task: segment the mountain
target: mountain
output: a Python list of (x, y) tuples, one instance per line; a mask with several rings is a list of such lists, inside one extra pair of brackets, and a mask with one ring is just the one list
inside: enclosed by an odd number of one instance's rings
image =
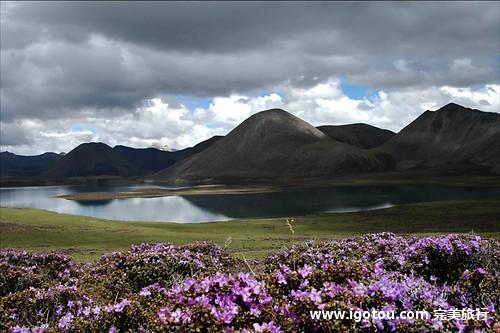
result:
[(376, 151), (388, 154), (397, 162), (396, 166), (398, 170), (421, 168), (444, 167), (461, 169), (478, 167), (481, 171), (485, 168), (494, 173), (500, 173), (500, 114), (487, 112), (466, 108), (457, 104), (451, 103), (435, 111), (426, 111), (384, 144), (376, 149)]
[(122, 157), (137, 168), (144, 175), (159, 171), (166, 168), (183, 159), (193, 154), (206, 148), (222, 137), (219, 136), (215, 136), (196, 145), (196, 146), (180, 150), (172, 151), (166, 151), (153, 148), (143, 148), (141, 149), (128, 147), (119, 145), (114, 147), (112, 151), (115, 151)]
[(80, 177), (97, 176), (121, 176), (125, 177), (139, 175), (141, 170), (123, 157), (117, 151), (103, 143), (85, 143), (80, 145), (67, 154), (52, 167), (47, 173), (48, 176), (54, 178)]
[(30, 156), (17, 155), (9, 152), (0, 152), (0, 177), (28, 177), (41, 176), (57, 161), (64, 157), (59, 154), (49, 152), (38, 155)]
[(336, 174), (372, 171), (380, 168), (380, 163), (375, 159), (356, 147), (336, 141), (311, 125), (287, 112), (280, 109), (273, 109), (257, 113), (246, 120), (227, 135), (201, 152), (197, 153), (154, 175), (153, 179), (169, 181), (218, 182), (241, 182), (268, 179), (284, 179), (318, 177), (330, 177)]
[(196, 146), (176, 151), (164, 151), (153, 148), (133, 148), (119, 145), (112, 148), (103, 143), (86, 143), (80, 145), (64, 156), (60, 156), (60, 161), (54, 163), (47, 173), (49, 177), (55, 178), (78, 177), (103, 176), (121, 176), (125, 177), (136, 176), (142, 176), (159, 171), (170, 166), (179, 161), (208, 147), (222, 137), (215, 136), (211, 138), (196, 145)]
[(336, 126), (330, 125), (316, 127), (321, 131), (333, 139), (337, 141), (356, 146), (357, 148), (367, 149), (374, 148), (384, 143), (394, 136), (394, 132), (369, 125), (361, 123), (355, 123), (357, 124), (341, 125)]
[(171, 152), (159, 150), (155, 148), (133, 148), (119, 145), (112, 148), (115, 152), (132, 165), (139, 170), (141, 174), (145, 174), (155, 172), (174, 164), (178, 159), (175, 154)]
[(153, 148), (138, 149), (122, 146), (110, 147), (102, 143), (88, 143), (80, 145), (66, 155), (50, 153), (33, 156), (21, 156), (6, 152), (0, 153), (0, 176), (4, 178), (48, 176), (52, 178), (107, 176), (131, 177), (152, 174), (151, 179), (167, 181), (217, 182), (228, 183), (315, 178), (329, 178), (341, 174), (353, 174), (389, 170), (415, 170), (431, 177), (429, 170), (438, 171), (437, 175), (444, 174), (500, 174), (500, 114), (479, 111), (451, 103), (436, 111), (426, 111), (397, 134), (365, 124), (355, 124), (339, 126), (321, 126), (316, 128), (283, 110), (275, 109), (260, 112), (247, 119), (225, 137), (215, 136), (190, 148), (176, 151), (164, 151)]

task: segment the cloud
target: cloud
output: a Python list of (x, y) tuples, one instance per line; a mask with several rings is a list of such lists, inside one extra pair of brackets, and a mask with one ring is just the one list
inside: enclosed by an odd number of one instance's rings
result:
[(208, 109), (208, 114), (210, 123), (220, 125), (226, 128), (231, 128), (236, 126), (244, 120), (256, 112), (268, 109), (282, 107), (283, 103), (281, 96), (275, 93), (272, 93), (268, 95), (251, 98), (239, 95), (234, 95), (227, 97), (216, 97), (210, 105)]
[(307, 89), (291, 89), (287, 97), (286, 109), (316, 126), (330, 124), (340, 125), (351, 123), (362, 122), (389, 129), (397, 132), (412, 121), (426, 110), (435, 110), (451, 102), (459, 103), (467, 107), (480, 109), (485, 111), (496, 112), (500, 109), (500, 85), (487, 85), (478, 89), (466, 88), (454, 88), (447, 86), (429, 88), (416, 91), (412, 89), (385, 92), (381, 90), (376, 93), (375, 98), (369, 97), (362, 100), (353, 99), (344, 94), (341, 89), (340, 80), (330, 79), (329, 80)]

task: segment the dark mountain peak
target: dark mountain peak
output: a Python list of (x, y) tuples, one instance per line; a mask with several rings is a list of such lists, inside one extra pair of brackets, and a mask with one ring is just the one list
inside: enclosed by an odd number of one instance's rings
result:
[(389, 130), (380, 128), (369, 124), (363, 123), (351, 123), (353, 124), (337, 125), (322, 125), (317, 127), (318, 129), (321, 128), (345, 128), (360, 129), (358, 130), (365, 129), (375, 129), (388, 132), (395, 133)]
[(500, 169), (500, 114), (471, 109), (454, 103), (450, 103), (436, 111), (426, 111), (380, 148), (391, 155), (402, 166), (412, 166), (424, 164), (429, 165), (443, 165), (449, 162), (466, 163), (491, 167), (494, 172)]
[(499, 114), (497, 113), (481, 111), (481, 110), (469, 108), (455, 103), (450, 103), (433, 112), (433, 113), (437, 115), (443, 115), (449, 117), (460, 115), (468, 115), (472, 117), (484, 117), (482, 116), (490, 117), (499, 116)]
[(370, 149), (379, 146), (387, 141), (395, 135), (394, 132), (363, 123), (354, 123), (356, 124), (340, 125), (327, 125), (316, 127), (321, 131), (336, 141), (352, 145), (364, 149)]
[(82, 143), (67, 154), (50, 169), (47, 174), (51, 177), (57, 178), (74, 177), (99, 176), (103, 175), (108, 176), (129, 176), (136, 175), (140, 172), (134, 165), (121, 156), (108, 145), (100, 142)]
[(285, 116), (287, 115), (291, 115), (290, 113), (282, 109), (278, 108), (272, 108), (274, 109), (269, 109), (261, 111), (260, 111), (252, 116), (250, 118), (254, 116), (264, 116), (272, 114), (277, 114)]
[(262, 123), (267, 122), (274, 122), (283, 121), (287, 119), (292, 119), (297, 118), (290, 113), (284, 110), (275, 108), (277, 109), (271, 109), (258, 112), (248, 118), (243, 122), (241, 124), (256, 122)]
[(123, 151), (141, 151), (160, 152), (165, 152), (169, 153), (169, 151), (164, 151), (153, 147), (135, 148), (123, 145), (117, 145), (112, 148), (112, 149), (120, 152)]
[(63, 154), (64, 157), (78, 155), (90, 154), (94, 155), (95, 154), (104, 154), (107, 152), (112, 151), (112, 148), (108, 145), (104, 143), (100, 142), (90, 142), (88, 143), (83, 143), (79, 145), (64, 155)]
[(282, 140), (302, 140), (308, 138), (311, 140), (323, 139), (321, 140), (329, 139), (325, 134), (308, 123), (286, 111), (281, 109), (271, 109), (256, 113), (248, 118), (244, 121), (232, 131), (223, 139), (241, 137), (238, 141), (242, 144), (254, 144), (258, 142), (264, 142), (277, 140), (278, 136)]
[[(437, 110), (437, 112), (446, 112), (458, 110), (467, 109), (469, 109), (463, 106), (452, 102), (451, 102)], [(470, 108), (469, 110), (471, 110)]]
[(84, 150), (105, 150), (112, 149), (110, 146), (104, 143), (100, 142), (91, 142), (87, 143), (83, 143), (79, 145), (67, 154), (71, 154), (72, 152)]

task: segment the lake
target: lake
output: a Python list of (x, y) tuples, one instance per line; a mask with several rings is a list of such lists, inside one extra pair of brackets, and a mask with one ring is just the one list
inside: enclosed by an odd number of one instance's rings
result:
[(329, 212), (353, 212), (390, 207), (395, 205), (430, 201), (491, 198), (500, 199), (500, 188), (486, 187), (464, 187), (432, 185), (345, 186), (288, 190), (283, 192), (269, 193), (200, 195), (175, 196), (156, 198), (135, 198), (87, 201), (73, 201), (54, 197), (61, 195), (82, 192), (111, 191), (128, 191), (143, 188), (169, 188), (169, 187), (149, 185), (104, 185), (82, 186), (60, 186), (0, 188), (0, 203), (2, 207), (37, 208), (62, 213), (95, 217), (106, 219), (136, 221), (148, 221), (188, 223), (229, 220), (233, 219), (295, 216)]

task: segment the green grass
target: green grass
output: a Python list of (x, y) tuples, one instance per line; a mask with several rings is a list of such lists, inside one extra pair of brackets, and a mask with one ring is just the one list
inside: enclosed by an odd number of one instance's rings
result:
[[(268, 219), (240, 220), (224, 222), (189, 224), (113, 221), (80, 216), (68, 215), (33, 209), (0, 208), (0, 247), (4, 248), (11, 247), (38, 251), (56, 249), (65, 251), (79, 261), (90, 261), (107, 252), (128, 248), (131, 243), (152, 242), (169, 242), (180, 244), (201, 240), (210, 240), (222, 245), (230, 238), (229, 251), (243, 253), (248, 258), (260, 257), (291, 243), (291, 234), (284, 218)], [(471, 231), (489, 237), (500, 238), (500, 200), (482, 200), (480, 201), (448, 201), (403, 205), (387, 209), (357, 213), (328, 214), (294, 217), (295, 241), (310, 239), (324, 240), (371, 232), (393, 231), (397, 233), (422, 235), (455, 232), (466, 233)]]

